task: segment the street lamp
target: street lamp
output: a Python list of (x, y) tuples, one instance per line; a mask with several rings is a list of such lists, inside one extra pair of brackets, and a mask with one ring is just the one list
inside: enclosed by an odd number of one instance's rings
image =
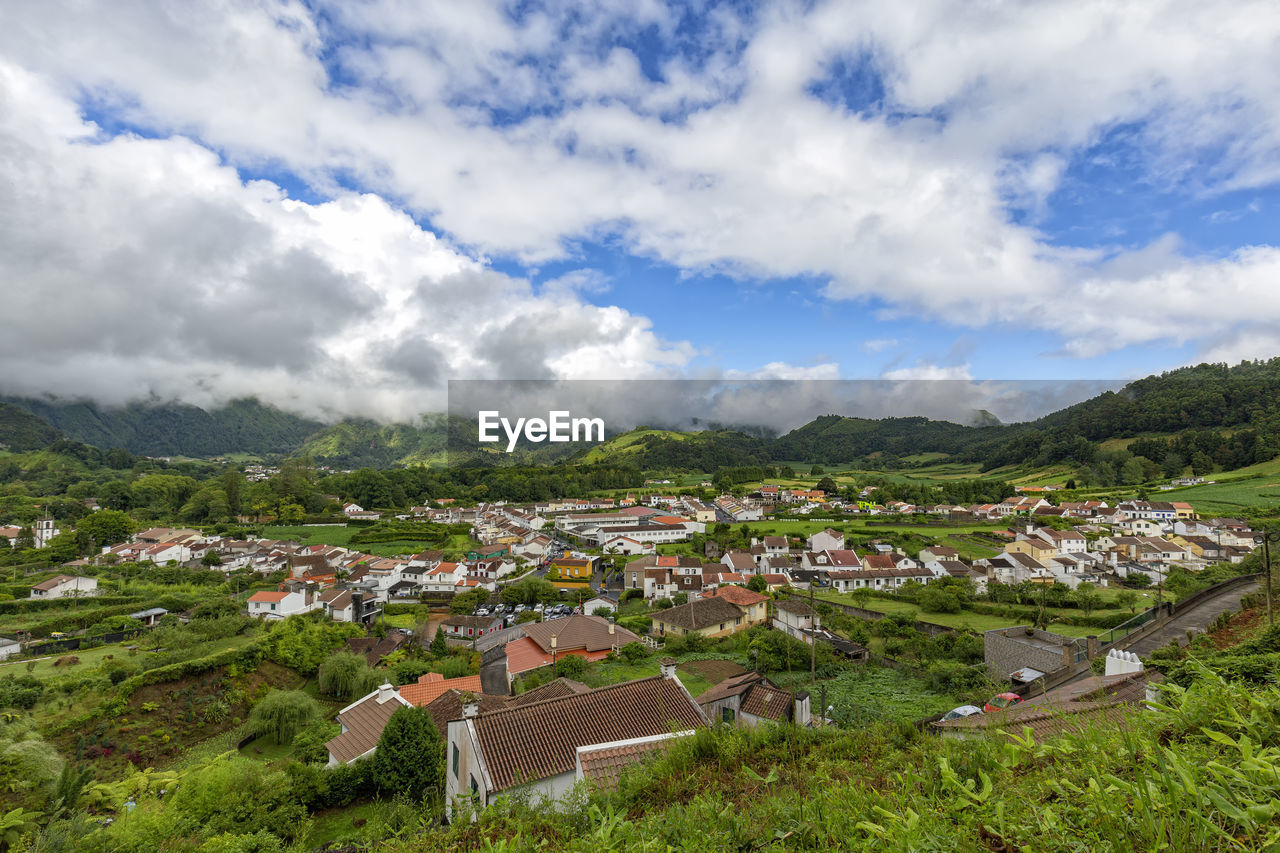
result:
[(556, 660), (557, 646), (557, 635), (552, 635), (550, 642), (553, 660), (553, 676), (558, 676), (558, 672)]

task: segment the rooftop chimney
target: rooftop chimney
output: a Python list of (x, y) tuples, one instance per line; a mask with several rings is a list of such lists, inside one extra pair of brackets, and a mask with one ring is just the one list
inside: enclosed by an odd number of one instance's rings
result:
[(475, 694), (468, 691), (461, 695), (463, 719), (471, 719), (477, 717), (479, 712), (479, 699)]
[(660, 674), (665, 678), (676, 679), (677, 662), (673, 658), (665, 657), (660, 662)]
[(1144, 666), (1139, 658), (1135, 653), (1113, 649), (1106, 655), (1104, 676), (1109, 676), (1144, 671)]
[(802, 691), (797, 693), (793, 694), (793, 724), (800, 726), (807, 726), (811, 725), (811, 719), (810, 698), (807, 691)]
[(383, 683), (378, 689), (376, 700), (378, 704), (383, 704), (391, 699), (396, 693), (395, 687), (389, 683)]

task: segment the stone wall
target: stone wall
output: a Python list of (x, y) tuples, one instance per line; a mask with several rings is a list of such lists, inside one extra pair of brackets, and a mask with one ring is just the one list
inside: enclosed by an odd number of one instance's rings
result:
[[(1075, 642), (1072, 638), (1036, 629), (1029, 634), (1026, 626), (991, 630), (984, 633), (984, 661), (992, 677), (998, 680), (1007, 680), (1010, 674), (1025, 667), (1031, 667), (1045, 673), (1053, 672), (1065, 666), (1074, 664)], [(1064, 645), (1069, 646), (1070, 653), (1064, 652)]]

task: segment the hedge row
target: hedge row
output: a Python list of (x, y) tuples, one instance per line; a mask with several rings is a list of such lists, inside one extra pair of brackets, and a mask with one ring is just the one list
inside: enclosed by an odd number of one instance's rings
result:
[[(0, 614), (31, 612), (69, 607), (70, 603), (68, 598), (31, 598), (17, 598), (11, 601), (0, 601)], [(86, 605), (95, 606), (107, 606), (140, 602), (145, 598), (142, 594), (134, 595), (119, 595), (86, 597), (77, 599), (76, 608)]]
[(240, 649), (229, 649), (207, 656), (151, 669), (126, 679), (118, 685), (116, 695), (109, 704), (118, 706), (122, 710), (128, 699), (138, 690), (146, 686), (182, 679), (234, 664), (244, 664), (247, 669), (255, 669), (264, 657), (264, 651), (258, 643), (253, 643)]
[(68, 609), (60, 613), (57, 618), (47, 619), (34, 623), (25, 629), (29, 631), (34, 638), (45, 637), (51, 632), (71, 630), (88, 627), (113, 616), (127, 615), (149, 606), (160, 606), (172, 612), (179, 612), (190, 608), (200, 601), (200, 597), (171, 594), (146, 602), (134, 600), (129, 603), (105, 607), (81, 607), (85, 600), (76, 601), (75, 609)]

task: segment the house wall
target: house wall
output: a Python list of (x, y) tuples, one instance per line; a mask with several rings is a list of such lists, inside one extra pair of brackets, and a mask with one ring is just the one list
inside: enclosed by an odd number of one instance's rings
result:
[[(989, 630), (984, 633), (984, 661), (992, 677), (998, 680), (1007, 679), (1010, 674), (1025, 667), (1031, 667), (1047, 674), (1063, 667), (1066, 661), (1062, 646), (1062, 642), (1070, 642), (1070, 638), (1037, 630), (1034, 635), (1039, 644), (1032, 645), (1023, 628)], [(1044, 643), (1050, 644), (1051, 648), (1041, 648)]]
[[(455, 799), (460, 797), (467, 798), (471, 789), (471, 779), (475, 780), (477, 787), (475, 798), (476, 805), (480, 810), (488, 805), (490, 798), (479, 758), (479, 749), (468, 719), (448, 722), (446, 749), (446, 818), (452, 821)], [(454, 752), (456, 747), (458, 754), (456, 769), (454, 763)]]
[(733, 725), (741, 724), (740, 697), (735, 695), (726, 697), (701, 706), (703, 711), (713, 725), (724, 723), (723, 717), (724, 709), (731, 709), (734, 716)]

